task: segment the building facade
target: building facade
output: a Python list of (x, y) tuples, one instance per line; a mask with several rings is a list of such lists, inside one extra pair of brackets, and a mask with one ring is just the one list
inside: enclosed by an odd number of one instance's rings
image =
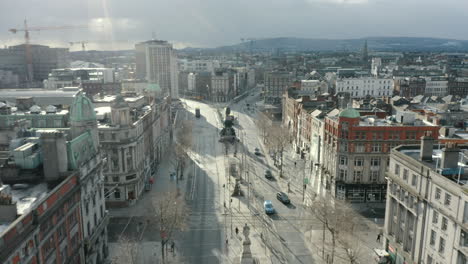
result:
[(63, 68), (69, 66), (69, 48), (51, 48), (47, 46), (39, 45), (30, 45), (30, 48), (32, 60), (32, 67), (30, 73), (28, 67), (26, 60), (26, 44), (20, 44), (22, 45), (11, 46), (5, 49), (0, 49), (0, 69), (6, 70), (10, 70), (19, 76), (19, 81), (24, 82), (27, 80), (41, 82), (47, 78), (52, 69)]
[(466, 192), (466, 185), (468, 178), (466, 171), (466, 145), (459, 148), (454, 145), (447, 145), (441, 148), (435, 145), (431, 135), (427, 134), (423, 137), (421, 145), (412, 145), (400, 146), (392, 150), (390, 158), (390, 168), (388, 172), (388, 193), (384, 232), (384, 247), (390, 255), (392, 263), (415, 263), (434, 264), (438, 263), (457, 264), (463, 264), (468, 262), (468, 196)]
[(386, 188), (385, 173), (388, 167), (389, 153), (392, 148), (404, 143), (417, 143), (419, 138), (427, 131), (431, 131), (433, 135), (437, 138), (439, 127), (428, 124), (414, 118), (414, 114), (408, 113), (396, 118), (397, 122), (386, 119), (380, 119), (374, 116), (361, 117), (359, 112), (351, 108), (347, 108), (334, 117), (325, 116), (323, 169), (327, 178), (326, 187), (336, 198), (357, 203), (383, 203), (386, 198)]
[(336, 80), (336, 92), (346, 92), (350, 94), (352, 98), (363, 98), (369, 95), (373, 97), (392, 96), (394, 88), (394, 81), (390, 78), (385, 78), (361, 77), (359, 78), (342, 78)]
[(462, 98), (466, 98), (468, 95), (468, 78), (464, 77), (466, 78), (454, 78), (449, 80), (448, 83), (448, 94), (451, 95), (455, 96), (459, 96)]
[[(152, 176), (167, 149), (170, 139), (170, 103), (168, 98), (159, 101), (154, 99), (138, 107), (133, 107), (129, 105), (130, 98), (125, 99), (121, 96), (117, 96), (110, 106), (110, 111), (100, 116), (99, 134), (102, 153), (107, 162), (104, 166), (105, 184), (106, 201), (108, 206), (115, 207), (129, 206), (135, 203), (141, 196), (144, 190), (150, 187), (153, 180)], [(146, 100), (142, 95), (138, 100)]]
[(164, 92), (168, 94), (173, 98), (179, 98), (178, 85), (178, 72), (177, 55), (171, 44), (166, 41), (158, 40), (152, 40), (144, 42), (135, 45), (136, 53), (136, 66), (137, 78), (141, 78), (145, 79), (149, 82), (158, 84)]
[[(70, 107), (69, 122), (65, 123), (62, 116), (55, 116), (59, 122), (54, 122), (52, 128), (41, 128), (33, 127), (34, 122), (24, 122), (19, 129), (12, 128), (16, 133), (11, 134), (9, 150), (13, 152), (13, 158), (1, 159), (0, 174), (2, 182), (6, 184), (26, 183), (35, 185), (43, 179), (48, 186), (61, 186), (66, 185), (68, 189), (54, 193), (50, 193), (50, 201), (47, 197), (46, 206), (37, 207), (38, 214), (44, 214), (44, 220), (34, 220), (32, 224), (39, 223), (39, 237), (33, 241), (42, 247), (42, 243), (36, 242), (45, 239), (42, 259), (37, 262), (20, 261), (12, 263), (103, 263), (108, 256), (107, 239), (107, 232), (108, 214), (105, 208), (105, 201), (103, 178), (101, 167), (102, 160), (100, 156), (96, 117), (92, 102), (80, 92), (75, 97)], [(6, 128), (16, 126), (20, 120), (15, 120), (5, 124)], [(4, 115), (15, 116), (10, 113), (2, 111)], [(38, 199), (49, 195), (45, 192)], [(33, 217), (37, 217), (37, 213), (33, 213)], [(48, 116), (37, 113), (38, 116)], [(31, 195), (37, 192), (31, 190)], [(64, 127), (57, 127), (62, 123)], [(44, 213), (44, 209), (51, 212)], [(30, 205), (37, 206), (36, 202)], [(69, 230), (71, 235), (66, 235)]]
[(409, 77), (407, 78), (395, 80), (395, 89), (396, 93), (403, 97), (410, 98), (414, 97), (418, 95), (422, 95), (425, 93), (426, 81), (424, 78), (413, 77)]
[[(29, 263), (33, 264), (44, 263), (67, 263), (80, 264), (85, 263), (83, 248), (84, 244), (81, 216), (81, 206), (80, 189), (77, 175), (74, 174), (69, 176), (49, 192), (25, 212), (17, 212), (20, 216), (16, 219), (17, 207), (19, 201), (15, 201), (14, 194), (7, 185), (0, 186), (0, 192), (3, 198), (0, 203), (0, 209), (2, 212), (2, 218), (7, 217), (7, 208), (13, 208), (15, 213), (13, 219), (15, 219), (7, 228), (0, 233), (0, 263), (14, 264)], [(2, 219), (2, 223), (6, 220)]]
[(446, 96), (448, 93), (448, 82), (447, 78), (443, 77), (427, 77), (426, 79), (425, 77), (426, 83), (426, 85), (424, 94), (428, 96)]
[(211, 77), (211, 100), (214, 102), (227, 102), (235, 97), (235, 77), (233, 73), (229, 70), (216, 70)]
[(268, 104), (281, 104), (281, 100), (284, 92), (288, 89), (291, 84), (291, 76), (289, 72), (277, 71), (271, 72), (266, 72), (264, 78), (264, 102)]

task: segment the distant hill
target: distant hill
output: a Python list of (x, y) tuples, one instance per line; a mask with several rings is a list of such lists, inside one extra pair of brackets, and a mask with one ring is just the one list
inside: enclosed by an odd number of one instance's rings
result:
[(234, 45), (218, 47), (210, 50), (220, 52), (247, 51), (251, 50), (256, 51), (290, 50), (301, 51), (356, 51), (361, 50), (366, 39), (368, 42), (368, 49), (375, 51), (435, 51), (458, 52), (468, 52), (468, 40), (462, 40), (447, 39), (433, 38), (407, 37), (373, 37), (357, 39), (319, 39), (297, 38), (286, 38), (273, 38), (261, 39), (253, 41), (248, 41)]

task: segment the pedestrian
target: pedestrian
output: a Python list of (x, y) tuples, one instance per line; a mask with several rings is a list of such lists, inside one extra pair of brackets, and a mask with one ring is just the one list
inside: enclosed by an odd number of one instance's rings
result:
[(376, 242), (380, 242), (381, 240), (381, 234), (378, 234), (377, 237)]
[(296, 168), (297, 163), (295, 160), (294, 165)]
[(226, 245), (228, 245), (228, 239), (227, 237), (225, 243), (226, 241)]
[(239, 231), (238, 227), (236, 227), (235, 230), (236, 235), (238, 235)]
[(172, 241), (171, 246), (171, 252), (174, 252), (175, 247), (175, 243), (176, 242)]

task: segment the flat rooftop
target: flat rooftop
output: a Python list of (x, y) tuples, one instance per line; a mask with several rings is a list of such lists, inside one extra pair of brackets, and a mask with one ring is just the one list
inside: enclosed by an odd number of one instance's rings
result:
[[(0, 186), (0, 192), (8, 193), (12, 195), (12, 200), (16, 203), (17, 207), (17, 215), (20, 216), (30, 211), (35, 205), (37, 201), (46, 196), (49, 191), (46, 183), (41, 183), (37, 184), (24, 184), (6, 185)], [(11, 222), (0, 222), (0, 234), (10, 226)]]
[(451, 177), (445, 176), (446, 178), (451, 180), (461, 185), (464, 185), (468, 183), (468, 167), (467, 163), (468, 159), (468, 146), (459, 146), (460, 150), (458, 158), (458, 168), (441, 168), (442, 160), (442, 149), (446, 147), (442, 144), (435, 144), (432, 155), (432, 161), (422, 161), (420, 157), (421, 149), (420, 151), (420, 146), (416, 145), (406, 146), (401, 146), (396, 148), (396, 150), (405, 155), (412, 158), (417, 162), (429, 167), (442, 175), (442, 171), (449, 169), (454, 173), (456, 177)]

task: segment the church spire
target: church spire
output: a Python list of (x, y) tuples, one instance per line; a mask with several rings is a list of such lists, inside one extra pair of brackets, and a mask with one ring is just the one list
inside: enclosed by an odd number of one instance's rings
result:
[(368, 47), (367, 40), (366, 38), (362, 52), (362, 59), (364, 63), (367, 63), (368, 61)]

